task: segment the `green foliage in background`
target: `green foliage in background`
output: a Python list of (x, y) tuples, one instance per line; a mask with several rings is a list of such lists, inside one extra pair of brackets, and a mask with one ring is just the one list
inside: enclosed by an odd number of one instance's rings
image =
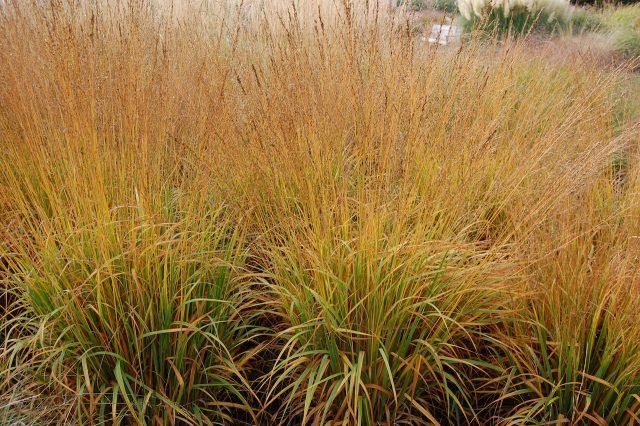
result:
[(456, 0), (435, 0), (433, 6), (435, 10), (450, 13), (458, 13), (458, 9), (457, 2)]
[(542, 31), (547, 33), (551, 33), (565, 30), (567, 27), (567, 21), (544, 11), (533, 13), (525, 8), (518, 8), (511, 11), (507, 16), (502, 8), (491, 9), (484, 17), (479, 17), (472, 15), (470, 19), (463, 19), (463, 28), (468, 32), (475, 29), (479, 29), (487, 34), (500, 36), (526, 34), (536, 31)]
[(427, 3), (423, 0), (397, 0), (396, 3), (397, 6), (401, 7), (405, 6), (413, 10), (421, 10), (425, 8)]

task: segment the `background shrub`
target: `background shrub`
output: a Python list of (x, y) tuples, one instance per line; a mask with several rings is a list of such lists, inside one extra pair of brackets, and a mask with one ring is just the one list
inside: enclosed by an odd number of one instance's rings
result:
[(605, 21), (609, 30), (613, 35), (617, 51), (626, 58), (632, 60), (636, 60), (640, 59), (640, 4), (612, 9), (605, 13)]
[(463, 26), (467, 32), (479, 29), (483, 32), (489, 34), (494, 34), (498, 36), (528, 34), (534, 31), (543, 31), (549, 33), (563, 30), (566, 26), (566, 21), (558, 18), (543, 11), (536, 13), (532, 13), (525, 9), (518, 9), (511, 11), (507, 16), (502, 9), (491, 9), (486, 16), (478, 17), (474, 15), (469, 19), (463, 20)]
[(606, 22), (604, 18), (600, 13), (580, 8), (576, 8), (571, 15), (571, 29), (573, 33), (595, 32), (606, 29)]
[(457, 0), (435, 0), (433, 4), (434, 9), (438, 11), (446, 12), (451, 13), (458, 13)]
[(424, 9), (427, 5), (427, 4), (426, 0), (396, 0), (396, 5), (400, 7), (407, 7), (412, 10), (420, 10)]
[(640, 59), (640, 32), (631, 30), (625, 31), (623, 30), (616, 34), (615, 39), (617, 50), (624, 56), (630, 59), (636, 60)]

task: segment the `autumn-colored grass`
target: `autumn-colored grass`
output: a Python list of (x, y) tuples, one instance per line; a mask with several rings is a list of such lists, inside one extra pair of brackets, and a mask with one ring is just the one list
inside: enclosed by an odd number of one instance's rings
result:
[(600, 70), (587, 56), (563, 58), (527, 48), (526, 40), (490, 41), (469, 36), (459, 45), (431, 49), (414, 38), (410, 16), (368, 3), (337, 1), (313, 7), (304, 2), (86, 2), (61, 0), (44, 2), (8, 2), (0, 7), (0, 260), (2, 317), (0, 357), (0, 422), (91, 424), (521, 424), (564, 423), (626, 424), (640, 421), (640, 274), (640, 166), (637, 119), (618, 95), (625, 82), (624, 70)]

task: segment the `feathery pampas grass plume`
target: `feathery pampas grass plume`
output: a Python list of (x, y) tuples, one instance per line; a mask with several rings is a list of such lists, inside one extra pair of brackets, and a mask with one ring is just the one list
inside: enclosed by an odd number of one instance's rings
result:
[(568, 0), (458, 0), (458, 8), (463, 17), (467, 20), (472, 19), (474, 15), (477, 17), (483, 17), (488, 11), (501, 9), (505, 17), (510, 15), (513, 11), (522, 10), (532, 13), (546, 12), (549, 20), (556, 18), (562, 19), (567, 17), (570, 12), (570, 5)]

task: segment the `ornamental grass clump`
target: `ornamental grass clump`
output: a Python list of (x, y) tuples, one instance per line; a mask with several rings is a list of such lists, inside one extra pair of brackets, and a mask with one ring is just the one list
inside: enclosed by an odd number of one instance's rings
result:
[[(204, 94), (197, 99), (182, 89), (204, 73), (194, 70), (182, 43), (188, 43), (195, 58), (208, 39), (196, 35), (205, 23), (191, 25), (191, 34), (203, 43), (197, 48), (186, 38), (176, 38), (168, 19), (145, 3), (131, 3), (124, 8), (76, 3), (29, 4), (13, 3), (2, 10), (2, 102), (1, 125), (3, 153), (0, 180), (3, 189), (2, 272), (3, 300), (11, 300), (2, 317), (2, 389), (34, 409), (34, 419), (40, 415), (39, 404), (27, 404), (30, 397), (49, 402), (46, 412), (58, 421), (70, 419), (79, 423), (174, 424), (208, 424), (239, 418), (251, 419), (258, 406), (247, 378), (256, 327), (249, 319), (256, 290), (250, 292), (246, 268), (247, 255), (242, 228), (209, 185), (205, 167), (194, 160), (203, 155), (205, 126), (195, 116), (206, 111), (207, 121), (219, 111)], [(211, 79), (206, 88), (220, 93)], [(174, 60), (176, 51), (183, 51), (181, 60)]]
[[(269, 421), (277, 424), (338, 422), (372, 424), (407, 421), (414, 424), (440, 422), (480, 423), (484, 419), (504, 419), (519, 402), (509, 359), (519, 348), (507, 330), (526, 318), (525, 303), (535, 293), (524, 278), (529, 262), (537, 263), (539, 253), (524, 256), (532, 233), (578, 198), (582, 187), (605, 169), (618, 145), (611, 120), (610, 78), (579, 67), (562, 66), (526, 56), (523, 45), (510, 44), (517, 54), (487, 56), (486, 46), (466, 46), (459, 52), (418, 51), (407, 39), (396, 46), (397, 33), (375, 33), (325, 24), (325, 30), (345, 44), (320, 44), (296, 22), (286, 22), (286, 33), (293, 36), (280, 40), (271, 62), (241, 78), (248, 97), (265, 100), (247, 106), (252, 126), (242, 168), (255, 168), (246, 195), (257, 237), (254, 247), (274, 326), (273, 366), (259, 383)], [(343, 71), (339, 80), (326, 77), (325, 68), (334, 66)], [(306, 51), (304, 62), (289, 53), (295, 48)]]
[(110, 222), (96, 221), (70, 233), (52, 225), (35, 241), (18, 245), (10, 257), (12, 292), (16, 299), (13, 309), (19, 311), (19, 316), (7, 319), (6, 326), (14, 331), (4, 345), (9, 365), (2, 374), (8, 381), (17, 371), (50, 383), (43, 391), (69, 393), (74, 396), (78, 419), (115, 420), (135, 423), (187, 421), (193, 423), (225, 418), (230, 409), (244, 408), (251, 413), (247, 400), (252, 395), (244, 374), (247, 353), (241, 346), (251, 339), (251, 329), (244, 317), (249, 293), (242, 282), (243, 254), (233, 228), (220, 217), (220, 210), (215, 208), (197, 219), (152, 224), (141, 218), (114, 219)]

